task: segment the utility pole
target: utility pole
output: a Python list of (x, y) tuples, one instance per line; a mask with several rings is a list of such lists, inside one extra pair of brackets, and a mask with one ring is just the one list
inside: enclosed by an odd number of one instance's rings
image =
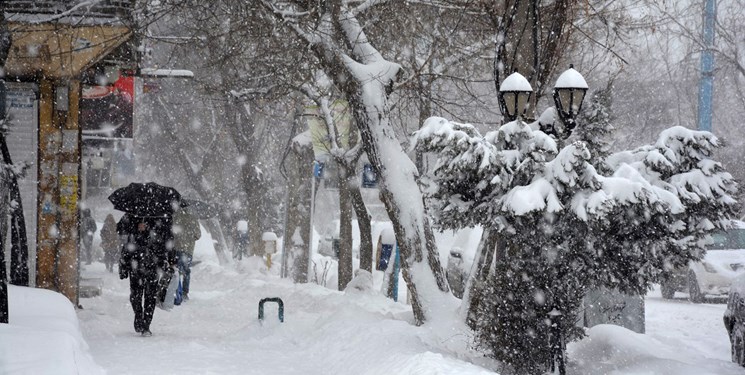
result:
[(698, 120), (698, 129), (704, 131), (712, 131), (712, 113), (714, 66), (714, 57), (713, 53), (715, 32), (716, 12), (716, 0), (704, 0), (704, 7), (702, 31), (702, 35), (703, 47), (701, 55), (701, 75), (699, 89)]
[[(4, 16), (4, 2), (0, 4), (0, 126), (4, 123), (6, 111), (5, 107), (6, 99), (6, 93), (3, 69), (8, 55), (10, 51), (11, 39), (10, 31), (7, 28)], [(0, 323), (9, 323), (8, 304), (8, 287), (6, 271), (4, 248), (4, 239), (0, 233)]]

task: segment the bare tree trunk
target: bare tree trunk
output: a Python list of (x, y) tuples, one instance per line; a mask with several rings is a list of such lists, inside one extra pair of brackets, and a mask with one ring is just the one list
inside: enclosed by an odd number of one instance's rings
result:
[(475, 328), (480, 303), (482, 299), (483, 289), (489, 276), (491, 268), (495, 255), (495, 249), (498, 237), (495, 231), (485, 228), (478, 246), (475, 259), (469, 275), (461, 308), (467, 324), (473, 329)]
[(359, 268), (372, 273), (373, 259), (373, 245), (371, 219), (364, 202), (362, 196), (359, 186), (350, 187), (352, 196), (352, 201), (358, 222), (358, 226), (360, 233), (360, 264)]
[[(197, 171), (195, 171), (188, 157), (184, 152), (189, 148), (184, 140), (176, 136), (177, 132), (175, 127), (176, 119), (172, 112), (161, 99), (159, 104), (168, 117), (168, 121), (161, 122), (166, 131), (165, 133), (172, 135), (173, 144), (173, 148), (184, 171), (192, 187), (202, 199), (211, 202), (214, 196), (213, 192), (208, 189), (206, 184), (203, 184), (203, 176)], [(222, 230), (223, 223), (220, 222), (220, 218), (216, 219), (203, 220), (202, 222), (207, 230), (215, 241), (214, 246), (219, 262), (223, 265), (229, 263), (229, 258), (227, 254), (228, 245)]]
[[(401, 253), (401, 265), (411, 298), (415, 322), (422, 325), (430, 316), (425, 308), (436, 308), (446, 303), (447, 285), (427, 217), (424, 200), (416, 180), (417, 173), (415, 165), (404, 151), (390, 122), (390, 108), (388, 98), (401, 70), (400, 65), (387, 61), (369, 42), (362, 26), (353, 13), (349, 11), (343, 1), (324, 2), (328, 25), (308, 36), (301, 28), (287, 28), (292, 32), (311, 42), (310, 48), (319, 61), (327, 76), (331, 78), (348, 101), (363, 141), (364, 148), (380, 181), (382, 200), (392, 221)], [(286, 15), (267, 3), (262, 3), (263, 7), (281, 21), (286, 21)], [(343, 52), (344, 46), (350, 46), (353, 52), (351, 57)]]
[[(305, 136), (301, 133), (293, 142), (285, 164), (288, 176), (286, 218), (284, 231), (283, 256), (283, 263), (285, 268), (292, 276), (294, 283), (304, 283), (309, 282), (308, 275), (309, 254), (308, 247), (311, 246), (310, 233), (311, 218), (310, 216), (311, 184), (309, 180), (312, 176), (312, 168), (313, 152), (310, 142), (299, 142), (297, 138)], [(296, 233), (299, 235), (302, 245), (295, 244)]]
[[(401, 146), (390, 123), (388, 97), (384, 84), (376, 80), (358, 81), (351, 72), (347, 71), (349, 75), (341, 86), (345, 90), (345, 95), (349, 101), (363, 140), (364, 149), (370, 160), (376, 173), (380, 178), (380, 187), (382, 199), (393, 225), (401, 253), (401, 265), (403, 277), (407, 284), (412, 302), (412, 307), (417, 324), (421, 324), (428, 318), (424, 306), (438, 306), (441, 302), (436, 291), (445, 292), (449, 290), (439, 258), (439, 254), (431, 235), (431, 230), (423, 197), (416, 181), (416, 168)], [(415, 265), (425, 262), (429, 272)]]
[(338, 290), (344, 290), (353, 277), (353, 257), (352, 214), (353, 210), (352, 203), (352, 195), (350, 189), (350, 176), (349, 169), (338, 163), (339, 194), (340, 214), (338, 268)]
[[(543, 95), (546, 88), (549, 83), (549, 78), (555, 69), (563, 51), (572, 29), (569, 20), (573, 19), (572, 10), (578, 2), (577, 0), (556, 0), (549, 5), (541, 6), (539, 1), (535, 0), (526, 1), (512, 0), (504, 3), (499, 17), (494, 18), (500, 20), (497, 28), (498, 42), (496, 47), (497, 53), (494, 72), (497, 91), (502, 80), (516, 70), (526, 76), (534, 90), (534, 94), (531, 100), (531, 111), (536, 109), (536, 104)], [(534, 116), (532, 112), (527, 116)]]
[[(264, 256), (264, 248), (261, 240), (261, 236), (263, 231), (263, 216), (261, 210), (263, 206), (263, 196), (262, 191), (264, 188), (261, 182), (261, 178), (253, 163), (246, 163), (241, 170), (241, 176), (242, 188), (246, 195), (246, 204), (244, 210), (248, 224), (248, 236), (249, 240), (248, 247), (248, 254), (251, 256)], [(254, 159), (249, 157), (248, 159)]]
[(261, 242), (261, 234), (263, 229), (263, 212), (261, 212), (265, 193), (257, 165), (257, 143), (254, 136), (255, 126), (245, 102), (239, 98), (230, 97), (227, 104), (228, 126), (229, 131), (239, 153), (245, 158), (246, 162), (241, 168), (240, 180), (242, 189), (246, 197), (244, 209), (245, 218), (248, 223), (248, 255), (264, 256), (264, 249)]
[[(4, 238), (6, 225), (0, 225), (3, 230), (0, 234), (0, 323), (9, 323), (8, 300), (8, 289), (6, 275), (5, 253)], [(11, 41), (11, 35), (7, 28), (4, 16), (4, 1), (0, 5), (0, 79), (4, 79), (4, 66), (10, 49)], [(7, 178), (2, 178), (8, 172), (2, 171), (0, 174), (0, 190), (7, 198)], [(8, 212), (4, 206), (0, 211), (0, 219), (6, 220), (5, 212)], [(5, 116), (5, 108), (2, 108), (3, 113), (0, 113), (0, 123), (4, 122)], [(0, 202), (5, 203), (3, 198)], [(1, 101), (5, 98), (0, 98)]]

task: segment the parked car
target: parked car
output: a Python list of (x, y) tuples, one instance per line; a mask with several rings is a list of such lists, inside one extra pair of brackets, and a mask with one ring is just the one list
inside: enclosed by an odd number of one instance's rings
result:
[(745, 222), (735, 220), (733, 228), (724, 232), (713, 234), (707, 248), (707, 252), (703, 260), (689, 263), (688, 267), (678, 270), (671, 278), (661, 283), (661, 290), (663, 298), (672, 299), (676, 291), (688, 292), (690, 301), (697, 303), (703, 302), (705, 296), (720, 296), (727, 295), (734, 279), (745, 272)]
[(734, 280), (730, 290), (728, 302), (724, 315), (724, 325), (728, 332), (731, 344), (731, 349), (732, 361), (740, 365), (745, 367), (745, 275), (741, 275)]

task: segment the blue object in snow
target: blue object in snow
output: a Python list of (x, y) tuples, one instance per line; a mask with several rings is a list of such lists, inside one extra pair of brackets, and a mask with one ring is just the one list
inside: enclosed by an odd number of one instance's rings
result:
[(174, 305), (180, 305), (183, 301), (183, 288), (181, 280), (179, 276), (178, 286), (176, 290), (176, 291), (174, 299)]
[(324, 162), (314, 161), (313, 164), (313, 173), (314, 177), (319, 178), (323, 178), (324, 166)]
[(395, 255), (392, 275), (393, 279), (392, 292), (392, 297), (394, 301), (398, 302), (398, 295), (399, 277), (398, 277), (400, 269), (400, 256), (399, 247), (396, 243), (395, 251)]
[(391, 244), (383, 244), (381, 247), (381, 253), (379, 261), (379, 265), (378, 269), (382, 271), (384, 271), (387, 269), (391, 256), (393, 249), (393, 245)]
[(698, 124), (699, 130), (706, 131), (712, 131), (712, 112), (714, 68), (714, 46), (716, 15), (716, 0), (705, 0), (704, 11), (704, 18), (702, 34), (703, 38), (703, 48), (701, 52), (701, 76), (699, 86), (699, 93)]
[(364, 188), (376, 188), (378, 183), (376, 175), (371, 164), (365, 164), (363, 168), (362, 178), (362, 182), (361, 186)]

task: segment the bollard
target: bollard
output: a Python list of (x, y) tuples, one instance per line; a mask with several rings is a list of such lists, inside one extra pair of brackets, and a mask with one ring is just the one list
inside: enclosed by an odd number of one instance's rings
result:
[(258, 317), (261, 322), (264, 318), (264, 302), (276, 302), (278, 305), (278, 317), (280, 322), (284, 322), (284, 305), (282, 300), (278, 297), (273, 297), (269, 298), (264, 298), (260, 300), (259, 305), (259, 310)]
[(264, 251), (266, 255), (266, 265), (269, 270), (272, 265), (272, 254), (276, 253), (277, 249), (276, 248), (278, 239), (275, 233), (271, 232), (264, 232), (262, 235), (262, 240), (264, 243)]

